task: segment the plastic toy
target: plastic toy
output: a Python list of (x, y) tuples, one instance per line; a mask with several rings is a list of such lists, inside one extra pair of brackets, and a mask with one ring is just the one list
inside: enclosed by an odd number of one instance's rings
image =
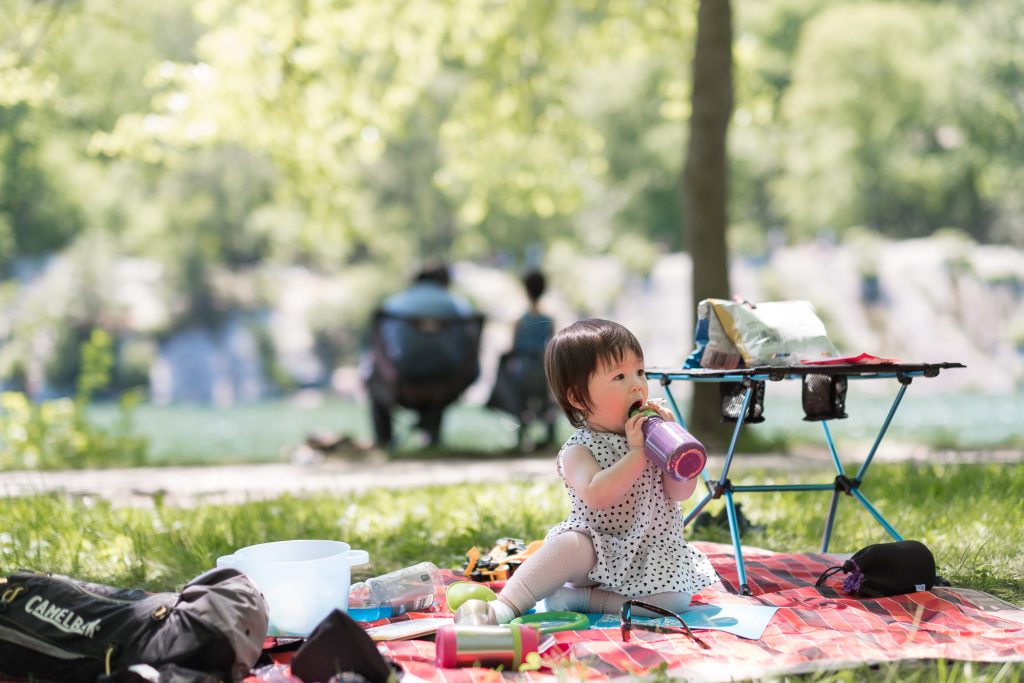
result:
[(509, 623), (531, 625), (539, 629), (541, 634), (548, 634), (561, 631), (585, 629), (589, 628), (589, 620), (586, 615), (577, 612), (559, 611), (552, 612), (541, 612), (528, 614), (515, 618)]
[(454, 613), (466, 602), (470, 600), (477, 600), (487, 602), (496, 599), (496, 594), (489, 587), (476, 583), (463, 581), (459, 581), (449, 585), (446, 590), (446, 603), (449, 610)]
[(543, 545), (543, 541), (539, 540), (531, 542), (528, 546), (522, 539), (512, 538), (500, 538), (492, 549), (486, 554), (481, 554), (478, 548), (474, 546), (467, 553), (467, 561), (462, 572), (466, 577), (476, 582), (499, 581), (506, 581), (523, 562)]

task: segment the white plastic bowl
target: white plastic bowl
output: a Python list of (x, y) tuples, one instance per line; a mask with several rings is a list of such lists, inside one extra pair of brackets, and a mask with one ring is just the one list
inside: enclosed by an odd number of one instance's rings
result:
[(345, 542), (328, 540), (289, 540), (250, 546), (237, 550), (234, 554), (218, 558), (217, 565), (237, 568), (251, 578), (263, 595), (269, 606), (269, 635), (308, 635), (334, 609), (347, 611), (352, 567), (368, 562), (368, 553), (363, 550), (354, 550)]

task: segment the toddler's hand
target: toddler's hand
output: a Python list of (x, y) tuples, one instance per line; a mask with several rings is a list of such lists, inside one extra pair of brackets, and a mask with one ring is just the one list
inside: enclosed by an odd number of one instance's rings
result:
[(644, 437), (642, 429), (642, 424), (648, 417), (638, 412), (629, 418), (625, 424), (625, 430), (628, 446), (631, 451), (635, 450), (643, 452), (644, 448)]
[(647, 403), (644, 409), (653, 409), (664, 421), (673, 422), (677, 421), (674, 414), (662, 406), (661, 404), (652, 401)]

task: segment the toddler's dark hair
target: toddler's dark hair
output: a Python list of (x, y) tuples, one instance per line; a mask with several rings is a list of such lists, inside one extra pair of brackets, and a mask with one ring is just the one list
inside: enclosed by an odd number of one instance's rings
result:
[(618, 323), (601, 319), (585, 319), (577, 322), (557, 332), (547, 345), (545, 353), (545, 372), (550, 390), (569, 421), (576, 427), (585, 426), (586, 412), (571, 404), (570, 397), (591, 411), (593, 407), (588, 388), (589, 378), (601, 365), (620, 361), (628, 351), (643, 360), (643, 351), (636, 337), (626, 328)]

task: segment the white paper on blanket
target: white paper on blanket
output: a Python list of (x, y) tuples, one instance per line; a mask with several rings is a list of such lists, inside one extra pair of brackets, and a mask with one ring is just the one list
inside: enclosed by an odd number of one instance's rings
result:
[(824, 325), (810, 302), (801, 300), (764, 302), (751, 306), (745, 303), (713, 299), (709, 301), (715, 318), (748, 367), (760, 365), (783, 365), (796, 363), (803, 360), (819, 360), (838, 357), (839, 353), (828, 338)]
[[(779, 608), (770, 606), (738, 605), (695, 605), (684, 611), (681, 615), (686, 625), (693, 629), (720, 630), (748, 639), (756, 640), (760, 638), (772, 617)], [(619, 628), (620, 624), (618, 615), (592, 615), (601, 617), (592, 623), (591, 628)], [(678, 622), (672, 618), (664, 617), (651, 618), (634, 616), (632, 621), (669, 627), (678, 626)]]
[(454, 618), (448, 617), (429, 617), (389, 623), (367, 629), (366, 633), (375, 641), (400, 640), (420, 637), (434, 633), (442, 626), (454, 623)]

